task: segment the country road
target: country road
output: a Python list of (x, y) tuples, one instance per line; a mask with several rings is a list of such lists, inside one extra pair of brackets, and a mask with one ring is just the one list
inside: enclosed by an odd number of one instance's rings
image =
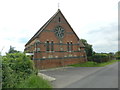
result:
[(58, 88), (118, 88), (118, 63), (114, 63), (114, 64), (103, 67), (74, 67), (66, 68), (62, 69), (64, 68), (59, 69), (40, 71), (40, 72), (50, 76), (56, 78), (56, 80), (52, 82), (53, 86), (53, 87)]
[(118, 88), (118, 63), (115, 63), (115, 64), (107, 66), (105, 69), (101, 69), (100, 71), (93, 74), (80, 80), (76, 81), (76, 82), (69, 85), (64, 88)]

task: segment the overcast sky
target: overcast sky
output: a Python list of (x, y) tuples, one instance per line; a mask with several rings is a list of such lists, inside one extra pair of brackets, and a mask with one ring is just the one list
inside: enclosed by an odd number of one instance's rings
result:
[(118, 1), (120, 0), (0, 0), (0, 51), (1, 51), (3, 47), (2, 55), (4, 55), (6, 51), (7, 53), (11, 44), (17, 50), (22, 51), (24, 50), (24, 46), (27, 42), (38, 30), (53, 14), (57, 12), (58, 6), (58, 2), (60, 3), (59, 7), (69, 23), (77, 34), (80, 39), (85, 39), (87, 40), (89, 44), (93, 45), (93, 48), (95, 52), (116, 52), (118, 49)]

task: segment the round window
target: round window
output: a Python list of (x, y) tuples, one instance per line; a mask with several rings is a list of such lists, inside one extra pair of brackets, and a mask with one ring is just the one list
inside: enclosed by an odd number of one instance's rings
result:
[(60, 26), (59, 26), (54, 29), (55, 35), (59, 38), (63, 38), (64, 36), (64, 29)]

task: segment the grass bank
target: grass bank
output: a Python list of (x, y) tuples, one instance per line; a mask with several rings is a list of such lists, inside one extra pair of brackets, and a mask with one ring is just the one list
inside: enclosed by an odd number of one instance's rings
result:
[(43, 79), (42, 77), (34, 75), (31, 75), (29, 78), (22, 82), (18, 85), (17, 84), (17, 88), (47, 88), (48, 90), (52, 90), (52, 86), (51, 85), (49, 81), (48, 83), (48, 81)]
[(101, 67), (112, 64), (116, 62), (120, 61), (120, 60), (112, 60), (107, 62), (97, 63), (92, 61), (84, 62), (86, 63), (82, 63), (70, 65), (67, 66), (80, 67)]

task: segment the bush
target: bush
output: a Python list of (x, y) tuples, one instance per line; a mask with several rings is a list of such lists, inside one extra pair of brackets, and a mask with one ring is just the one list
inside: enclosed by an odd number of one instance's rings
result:
[(116, 59), (120, 60), (120, 56), (116, 56)]
[(99, 63), (106, 62), (110, 60), (109, 55), (105, 54), (98, 53), (94, 55), (93, 56), (93, 61)]
[(2, 57), (2, 87), (5, 88), (12, 88), (16, 87), (17, 84), (21, 82), (21, 81), (26, 79), (27, 78), (32, 74), (35, 74), (36, 72), (35, 67), (34, 69), (34, 64), (30, 58), (28, 57), (23, 53), (11, 53), (7, 54), (8, 55)]
[(93, 56), (90, 56), (88, 57), (87, 58), (88, 61), (93, 61)]

